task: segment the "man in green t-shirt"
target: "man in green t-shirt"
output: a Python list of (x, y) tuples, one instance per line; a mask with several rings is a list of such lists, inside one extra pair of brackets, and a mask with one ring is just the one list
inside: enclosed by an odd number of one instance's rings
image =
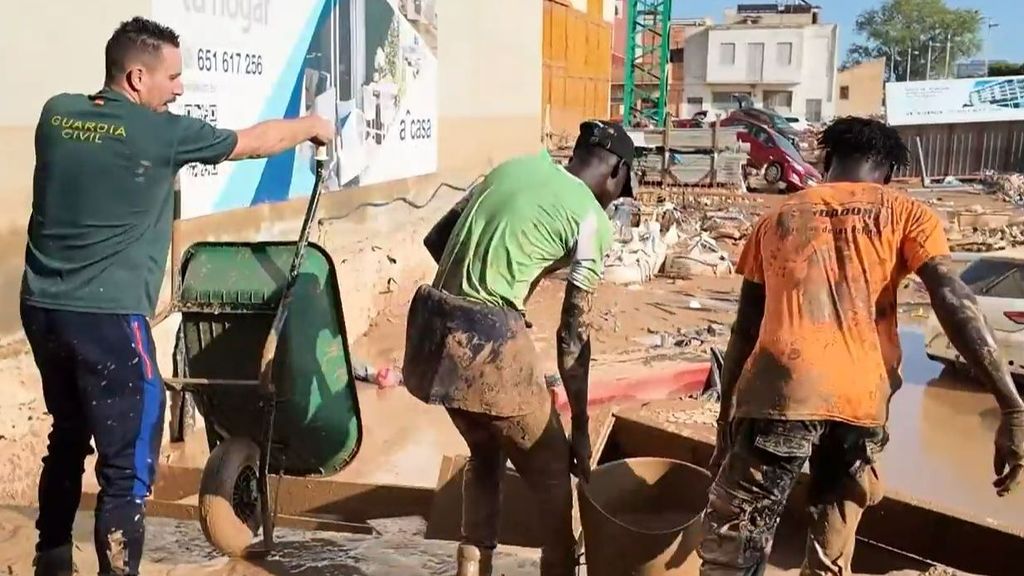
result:
[[(634, 155), (633, 142), (621, 126), (592, 121), (583, 123), (571, 160), (565, 169), (544, 153), (509, 160), (496, 168), (431, 229), (424, 243), (440, 267), (432, 286), (421, 286), (409, 308), (404, 369), (406, 387), (421, 401), (444, 406), (471, 451), (464, 484), (463, 543), (459, 549), (459, 576), (488, 576), (497, 539), (500, 484), (508, 458), (537, 498), (543, 533), (542, 576), (570, 576), (575, 567), (570, 470), (583, 479), (589, 478), (590, 445), (587, 410), (590, 345), (587, 317), (594, 292), (603, 273), (603, 259), (612, 244), (611, 224), (604, 210), (616, 197), (632, 194), (631, 165)], [(572, 410), (571, 443), (567, 439), (540, 371), (524, 317), (525, 302), (542, 276), (565, 265), (570, 268), (558, 334), (558, 366)]]
[(32, 207), (21, 296), (21, 320), (40, 372), (46, 407), (53, 420), (39, 485), (38, 540), (34, 565), (36, 576), (72, 575), (72, 524), (80, 501), (84, 463), (94, 441), (98, 457), (96, 469), (100, 487), (96, 513), (95, 537), (100, 574), (137, 575), (144, 542), (144, 502), (153, 484), (163, 428), (164, 394), (147, 317), (153, 315), (169, 252), (175, 174), (183, 165), (272, 156), (307, 141), (320, 145), (333, 140), (334, 126), (318, 117), (268, 121), (237, 132), (217, 128), (203, 121), (170, 113), (166, 107), (183, 93), (178, 35), (170, 29), (141, 17), (122, 23), (106, 44), (106, 76), (104, 88), (94, 95), (60, 94), (45, 102), (35, 135), (36, 161)]

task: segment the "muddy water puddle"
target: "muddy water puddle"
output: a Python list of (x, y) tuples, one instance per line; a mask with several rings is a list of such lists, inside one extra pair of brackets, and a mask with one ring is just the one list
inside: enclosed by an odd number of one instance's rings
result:
[(886, 485), (903, 493), (936, 504), (951, 511), (977, 519), (994, 521), (1018, 530), (1024, 530), (1024, 494), (1018, 492), (1004, 498), (997, 497), (991, 483), (995, 478), (992, 464), (994, 434), (999, 421), (999, 411), (993, 398), (976, 383), (943, 369), (942, 365), (926, 359), (924, 335), (917, 330), (902, 330), (904, 387), (892, 399), (889, 429), (891, 440), (882, 457), (882, 474)]
[[(267, 558), (249, 561), (223, 558), (206, 543), (198, 524), (150, 517), (147, 521), (147, 537), (144, 563), (141, 572), (148, 576), (271, 576), (291, 575), (312, 576), (449, 576), (455, 572), (455, 543), (423, 540), (424, 522), (418, 519), (401, 519), (375, 524), (381, 536), (368, 536), (278, 529), (275, 534), (276, 548)], [(31, 574), (31, 551), (36, 536), (31, 524), (35, 516), (35, 511), (0, 508), (0, 574)], [(494, 574), (508, 576), (535, 576), (539, 571), (538, 551), (503, 547), (496, 556)], [(76, 521), (75, 537), (76, 543), (75, 558), (81, 574), (96, 574), (95, 552), (91, 544), (92, 515), (80, 514)]]

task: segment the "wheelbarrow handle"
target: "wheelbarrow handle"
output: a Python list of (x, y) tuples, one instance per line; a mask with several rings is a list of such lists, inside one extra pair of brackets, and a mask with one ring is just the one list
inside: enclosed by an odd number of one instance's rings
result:
[(264, 414), (261, 438), (259, 469), (260, 503), (263, 531), (263, 550), (273, 549), (273, 530), (274, 518), (269, 495), (269, 469), (270, 453), (276, 414), (276, 388), (273, 378), (273, 366), (279, 338), (285, 322), (292, 293), (308, 241), (322, 191), (322, 186), (327, 164), (327, 148), (321, 146), (316, 149), (316, 171), (314, 185), (310, 197), (291, 266), (273, 322), (265, 342), (260, 363), (259, 388), (264, 404)]
[(316, 152), (316, 172), (314, 184), (310, 196), (291, 265), (280, 302), (264, 346), (261, 362), (260, 371), (261, 390), (266, 394), (271, 395), (275, 393), (271, 372), (279, 337), (285, 321), (295, 282), (297, 278), (308, 242), (322, 192), (324, 176), (327, 164), (327, 146), (318, 146)]
[(318, 146), (315, 153), (316, 169), (315, 181), (309, 200), (297, 243), (286, 286), (286, 292), (289, 291), (297, 276), (304, 256), (305, 249), (308, 243), (322, 191), (327, 162), (327, 146)]

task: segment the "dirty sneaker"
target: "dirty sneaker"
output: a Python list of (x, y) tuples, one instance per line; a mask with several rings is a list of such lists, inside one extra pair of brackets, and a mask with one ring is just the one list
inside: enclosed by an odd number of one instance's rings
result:
[(78, 571), (73, 561), (72, 554), (73, 546), (70, 544), (42, 552), (36, 554), (33, 561), (34, 571), (34, 576), (74, 576), (78, 575)]

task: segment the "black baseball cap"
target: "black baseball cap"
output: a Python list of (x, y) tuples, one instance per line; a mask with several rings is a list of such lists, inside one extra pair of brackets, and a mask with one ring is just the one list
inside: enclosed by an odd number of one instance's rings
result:
[(580, 124), (579, 136), (576, 143), (576, 147), (587, 146), (593, 146), (607, 150), (614, 154), (624, 161), (631, 171), (624, 185), (620, 197), (634, 197), (633, 188), (634, 177), (632, 167), (635, 157), (635, 151), (634, 142), (622, 125), (618, 123), (606, 122), (599, 120), (587, 120)]

